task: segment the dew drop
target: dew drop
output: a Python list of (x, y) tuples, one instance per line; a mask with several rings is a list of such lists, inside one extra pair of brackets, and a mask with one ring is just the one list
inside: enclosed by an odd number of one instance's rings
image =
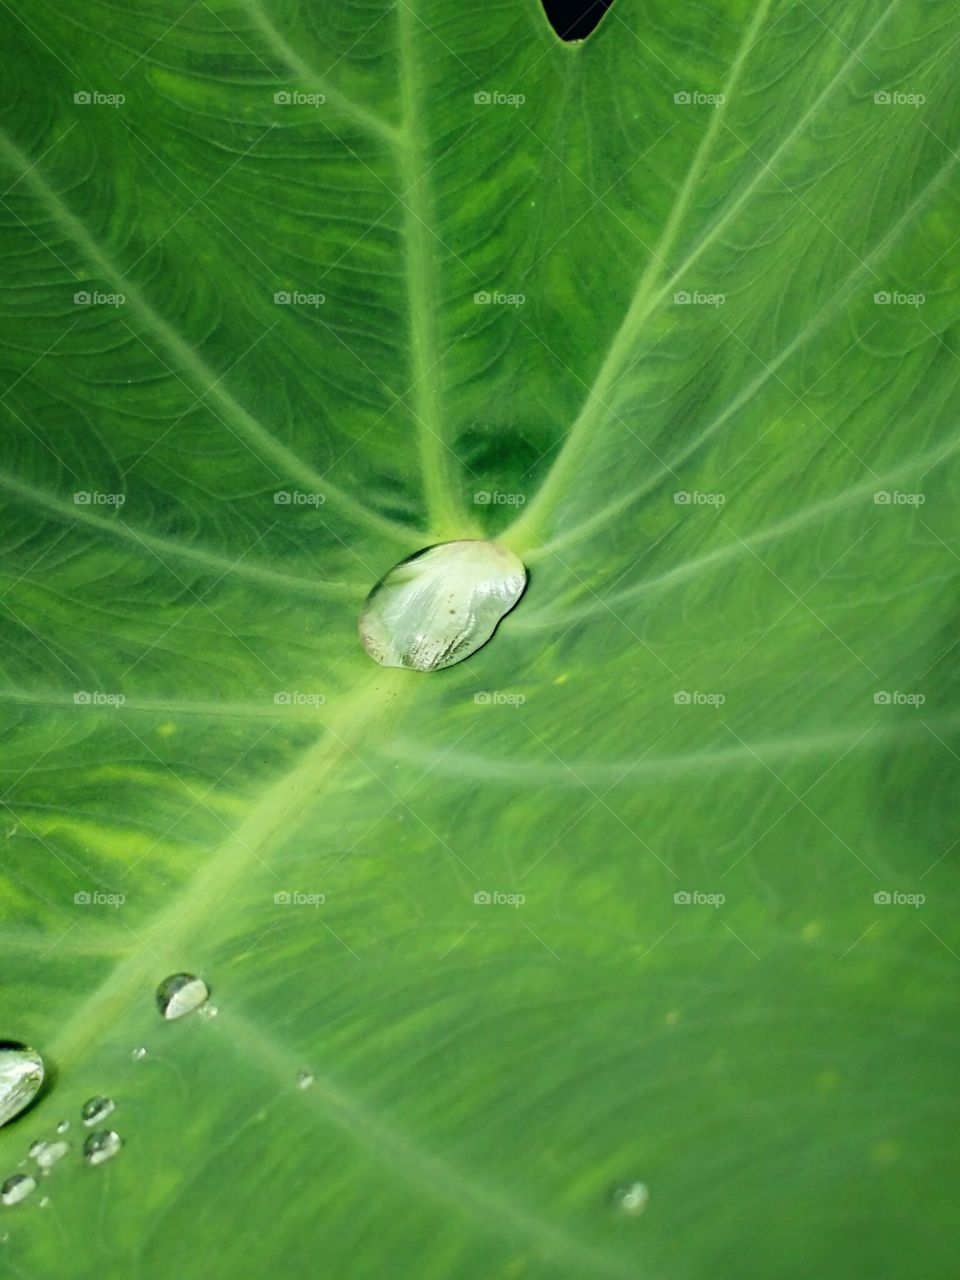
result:
[(40, 1055), (30, 1048), (18, 1042), (0, 1041), (0, 1126), (5, 1124), (25, 1109), (35, 1098), (43, 1082), (44, 1076), (44, 1065)]
[(219, 1007), (212, 1003), (208, 1003), (201, 1006), (198, 1010), (198, 1015), (205, 1020), (210, 1021), (216, 1018), (219, 1013)]
[(147, 1049), (142, 1046), (134, 1048), (131, 1052), (131, 1057), (136, 1061), (140, 1061), (146, 1058), (148, 1053)]
[(299, 1089), (304, 1090), (308, 1089), (313, 1085), (315, 1078), (312, 1072), (305, 1070), (301, 1070), (297, 1076), (297, 1084)]
[(99, 1130), (90, 1134), (85, 1141), (83, 1149), (83, 1156), (89, 1164), (95, 1166), (103, 1163), (113, 1158), (120, 1150), (122, 1146), (122, 1141), (119, 1135), (111, 1130)]
[(19, 1203), (35, 1190), (37, 1184), (34, 1178), (26, 1174), (15, 1174), (7, 1179), (0, 1189), (0, 1199), (4, 1205), (11, 1206)]
[(68, 1153), (69, 1145), (63, 1141), (46, 1142), (34, 1143), (30, 1150), (30, 1155), (34, 1158), (40, 1169), (46, 1172)]
[(649, 1188), (644, 1182), (636, 1181), (617, 1186), (611, 1194), (611, 1202), (618, 1211), (627, 1216), (635, 1217), (643, 1213), (647, 1206), (649, 1199)]
[(527, 577), (523, 564), (510, 550), (486, 540), (462, 540), (437, 544), (394, 566), (371, 591), (361, 612), (358, 625), (361, 641), (372, 658), (382, 665), (430, 672), (451, 666), (470, 656), (490, 639), (502, 618), (516, 605), (525, 588)]
[(106, 1119), (115, 1109), (116, 1103), (111, 1099), (100, 1095), (90, 1098), (81, 1109), (81, 1118), (84, 1125), (89, 1127), (97, 1124)]
[(49, 1207), (50, 1201), (50, 1196), (44, 1196), (38, 1203), (38, 1207), (42, 1209)]
[(170, 976), (161, 983), (156, 992), (157, 1005), (162, 1016), (168, 1020), (175, 1020), (192, 1012), (204, 1005), (209, 997), (209, 990), (205, 982), (193, 974), (179, 973)]
[(58, 1124), (56, 1130), (58, 1134), (65, 1134), (70, 1128), (70, 1121), (65, 1119)]

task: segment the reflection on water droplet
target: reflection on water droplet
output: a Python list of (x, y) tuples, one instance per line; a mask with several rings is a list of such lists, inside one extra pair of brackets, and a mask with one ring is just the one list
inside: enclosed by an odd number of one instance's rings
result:
[(302, 1090), (307, 1089), (313, 1085), (315, 1077), (310, 1071), (303, 1070), (298, 1073), (297, 1080), (298, 1087)]
[(30, 1150), (30, 1154), (36, 1161), (41, 1170), (46, 1172), (56, 1164), (69, 1150), (69, 1145), (63, 1141), (34, 1143)]
[(148, 1052), (146, 1048), (141, 1046), (142, 1047), (137, 1047), (132, 1050), (131, 1055), (133, 1059), (138, 1061), (146, 1058)]
[(162, 1016), (169, 1020), (177, 1019), (191, 1013), (205, 1004), (209, 997), (209, 990), (205, 982), (193, 974), (179, 973), (170, 976), (161, 983), (156, 992), (157, 1005)]
[(18, 1042), (0, 1041), (0, 1127), (25, 1109), (36, 1096), (44, 1080), (44, 1065), (39, 1053)]
[(85, 1126), (91, 1126), (99, 1123), (114, 1111), (116, 1104), (112, 1099), (100, 1095), (90, 1098), (81, 1109), (81, 1118)]
[(612, 1193), (611, 1200), (614, 1207), (627, 1216), (639, 1216), (646, 1209), (649, 1199), (649, 1189), (646, 1183), (635, 1181), (616, 1187)]
[(394, 566), (372, 590), (363, 607), (358, 626), (363, 645), (374, 660), (384, 666), (409, 668), (428, 672), (451, 666), (471, 655), (491, 638), (500, 620), (516, 605), (526, 585), (526, 571), (521, 561), (509, 550), (487, 540), (462, 540), (435, 545)]
[(84, 1143), (83, 1154), (88, 1163), (95, 1166), (104, 1163), (112, 1158), (121, 1150), (122, 1140), (116, 1132), (109, 1130), (99, 1130), (90, 1134)]
[(0, 1189), (0, 1199), (4, 1205), (11, 1206), (19, 1203), (35, 1190), (37, 1184), (34, 1178), (25, 1174), (15, 1174), (6, 1180)]

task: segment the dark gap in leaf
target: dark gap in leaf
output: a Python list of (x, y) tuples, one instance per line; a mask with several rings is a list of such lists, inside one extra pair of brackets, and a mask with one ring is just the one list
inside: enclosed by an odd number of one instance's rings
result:
[(558, 36), (563, 40), (569, 42), (584, 40), (594, 31), (614, 0), (542, 0), (546, 15)]

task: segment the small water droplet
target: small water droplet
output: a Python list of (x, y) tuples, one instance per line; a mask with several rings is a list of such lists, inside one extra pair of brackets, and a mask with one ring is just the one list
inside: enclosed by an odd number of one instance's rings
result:
[(139, 1061), (144, 1059), (147, 1057), (148, 1051), (145, 1047), (140, 1046), (134, 1048), (131, 1052), (131, 1056), (134, 1060)]
[(0, 1199), (4, 1205), (11, 1206), (19, 1203), (35, 1190), (37, 1184), (34, 1178), (25, 1174), (15, 1174), (6, 1180), (0, 1189)]
[(90, 1098), (81, 1109), (81, 1118), (84, 1125), (89, 1127), (99, 1123), (112, 1113), (115, 1109), (116, 1104), (112, 1099), (100, 1095)]
[(510, 550), (486, 540), (461, 540), (437, 544), (394, 566), (369, 593), (358, 622), (361, 641), (372, 658), (383, 666), (410, 668), (427, 672), (449, 667), (471, 655), (490, 639), (502, 618), (516, 605), (526, 586), (527, 575), (523, 564)]
[(48, 1207), (50, 1203), (50, 1196), (44, 1196), (38, 1203), (38, 1208), (44, 1209)]
[(44, 1076), (44, 1066), (40, 1055), (22, 1043), (10, 1041), (0, 1041), (0, 1127), (25, 1109), (35, 1098), (43, 1082)]
[(212, 1020), (218, 1016), (219, 1012), (219, 1007), (212, 1003), (208, 1003), (201, 1006), (198, 1010), (198, 1015), (206, 1020)]
[(309, 1070), (301, 1070), (297, 1076), (297, 1085), (301, 1090), (305, 1090), (309, 1088), (313, 1085), (315, 1077)]
[(48, 1171), (69, 1151), (69, 1145), (63, 1141), (46, 1142), (34, 1143), (30, 1149), (30, 1155), (34, 1158), (41, 1170)]
[(626, 1216), (638, 1216), (643, 1213), (647, 1206), (649, 1199), (649, 1188), (644, 1182), (636, 1181), (617, 1186), (612, 1193), (611, 1198), (613, 1206)]
[(169, 1020), (179, 1019), (199, 1008), (207, 1002), (210, 992), (205, 982), (193, 974), (179, 973), (170, 976), (161, 983), (156, 992), (157, 1005), (162, 1016)]
[(82, 1154), (89, 1164), (95, 1166), (103, 1163), (114, 1157), (120, 1150), (122, 1146), (122, 1141), (119, 1135), (111, 1130), (99, 1130), (90, 1134), (85, 1141)]
[(58, 1124), (56, 1130), (58, 1134), (65, 1134), (70, 1128), (70, 1121), (65, 1119)]

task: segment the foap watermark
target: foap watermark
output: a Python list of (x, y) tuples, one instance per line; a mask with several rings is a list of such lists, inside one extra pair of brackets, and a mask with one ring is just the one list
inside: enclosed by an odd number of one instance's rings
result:
[(709, 706), (718, 707), (725, 704), (727, 698), (722, 693), (695, 691), (676, 691), (673, 695), (673, 701), (675, 705), (692, 706)]
[(106, 706), (119, 707), (124, 705), (126, 700), (125, 695), (118, 693), (111, 693), (100, 691), (79, 691), (74, 693), (73, 698), (74, 704), (80, 706)]
[(109, 893), (96, 890), (92, 891), (78, 891), (73, 896), (74, 905), (93, 906), (108, 906), (117, 908), (125, 904), (126, 896), (121, 893)]
[(274, 292), (273, 299), (275, 305), (308, 306), (318, 308), (326, 303), (326, 297), (323, 293), (306, 292), (295, 290), (279, 290)]
[(323, 93), (305, 92), (298, 90), (278, 91), (273, 94), (273, 102), (277, 105), (289, 105), (310, 106), (316, 108), (325, 104), (327, 98)]
[(477, 705), (505, 705), (519, 707), (525, 704), (526, 696), (522, 694), (509, 693), (497, 690), (492, 691), (479, 691), (473, 695), (473, 702)]
[(906, 93), (899, 91), (877, 91), (874, 95), (874, 103), (878, 105), (912, 106), (916, 108), (923, 105), (926, 101), (925, 95), (917, 93)]
[(726, 896), (722, 893), (706, 893), (699, 891), (676, 891), (673, 895), (674, 905), (705, 905), (717, 908), (726, 903)]
[(726, 298), (725, 294), (700, 291), (691, 291), (683, 290), (674, 293), (673, 298), (674, 305), (694, 305), (718, 307), (724, 305)]
[(899, 891), (878, 891), (873, 894), (874, 905), (907, 905), (915, 908), (923, 905), (926, 901), (925, 895), (921, 893), (906, 893)]
[(276, 491), (273, 496), (274, 505), (295, 506), (312, 506), (317, 507), (326, 503), (324, 494), (298, 491)]
[(323, 705), (326, 700), (325, 695), (318, 693), (308, 693), (297, 691), (276, 691), (273, 696), (274, 705), (287, 706), (301, 706), (318, 707)]
[(873, 296), (873, 301), (877, 305), (910, 306), (916, 308), (924, 305), (926, 299), (923, 293), (910, 293), (897, 290), (887, 291), (876, 291)]
[(92, 306), (109, 306), (118, 307), (124, 305), (127, 297), (121, 293), (105, 293), (97, 291), (78, 291), (73, 294), (73, 301), (75, 305)]
[(526, 296), (521, 293), (509, 293), (493, 290), (495, 291), (479, 291), (474, 294), (474, 304), (481, 305), (523, 306), (526, 301)]
[(876, 491), (873, 496), (874, 505), (905, 506), (911, 506), (918, 507), (925, 504), (927, 498), (923, 493), (894, 491)]
[(474, 905), (505, 905), (518, 907), (524, 904), (527, 898), (521, 893), (507, 893), (499, 891), (476, 891), (473, 896)]
[(95, 505), (114, 506), (118, 507), (124, 505), (126, 498), (125, 494), (94, 491), (78, 491), (73, 494), (73, 501), (75, 505)]
[(73, 95), (73, 101), (75, 105), (83, 105), (106, 106), (117, 108), (123, 105), (127, 99), (123, 93), (105, 93), (98, 91), (76, 91)]
[(490, 105), (507, 106), (518, 108), (526, 102), (526, 98), (523, 94), (494, 91), (479, 91), (474, 94), (473, 98), (475, 105)]
[(518, 507), (525, 504), (526, 498), (524, 494), (516, 493), (506, 493), (498, 491), (476, 491), (473, 496), (474, 505), (502, 505)]
[(695, 491), (676, 491), (673, 496), (674, 505), (687, 506), (707, 506), (720, 507), (725, 505), (726, 497), (723, 493)]
[(726, 98), (723, 93), (705, 93), (698, 90), (688, 91), (676, 91), (673, 96), (674, 105), (695, 105), (700, 106), (704, 105), (717, 108), (725, 104)]
[(297, 891), (279, 891), (273, 894), (273, 901), (275, 905), (307, 906), (315, 908), (325, 904), (326, 900), (325, 894), (312, 892)]
[(925, 704), (927, 698), (921, 693), (910, 693), (899, 691), (876, 691), (873, 696), (874, 705), (902, 705), (919, 707)]

